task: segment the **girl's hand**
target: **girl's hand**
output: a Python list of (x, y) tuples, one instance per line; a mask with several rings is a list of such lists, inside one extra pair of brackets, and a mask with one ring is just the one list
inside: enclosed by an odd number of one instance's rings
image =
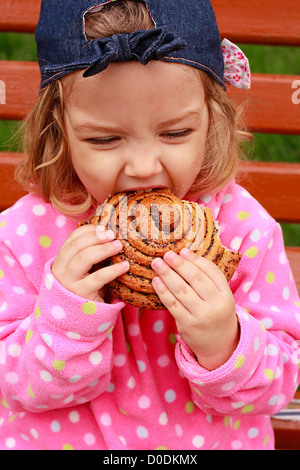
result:
[(178, 332), (196, 356), (199, 363), (208, 370), (216, 369), (228, 360), (236, 348), (239, 340), (239, 329), (237, 317), (235, 311), (235, 301), (226, 279), (222, 272), (210, 261), (184, 248), (178, 255), (173, 252), (166, 253), (163, 260), (158, 258), (153, 261), (152, 267), (159, 277), (153, 278), (153, 286), (160, 299), (173, 316), (177, 325)]
[(129, 268), (129, 262), (115, 264), (101, 268), (92, 273), (89, 272), (92, 266), (102, 262), (112, 255), (115, 255), (121, 251), (122, 245), (120, 241), (116, 240), (112, 231), (100, 231), (97, 226), (91, 224), (80, 227), (73, 232), (62, 246), (52, 267), (52, 272), (56, 279), (68, 290), (82, 297), (90, 300), (104, 302), (105, 285), (119, 276), (125, 273)]

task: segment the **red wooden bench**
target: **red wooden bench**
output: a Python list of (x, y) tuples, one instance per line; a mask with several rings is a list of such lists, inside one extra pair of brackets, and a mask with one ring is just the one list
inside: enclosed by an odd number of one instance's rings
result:
[[(299, 4), (293, 0), (212, 0), (222, 37), (237, 43), (300, 46), (300, 11)], [(286, 75), (253, 74), (251, 91), (238, 90), (229, 88), (228, 93), (238, 102), (246, 103), (246, 123), (249, 129), (254, 132), (289, 134), (300, 134), (300, 98), (300, 90), (297, 95), (297, 87), (300, 88), (300, 76)], [(280, 223), (300, 223), (300, 164), (285, 163), (283, 154), (281, 163), (249, 163), (242, 165), (239, 176), (241, 183), (252, 193)], [(21, 120), (25, 117), (37, 95), (39, 84), (39, 69), (36, 63), (24, 62), (0, 61), (0, 119)], [(19, 32), (34, 32), (39, 14), (40, 0), (1, 0), (0, 31)], [(12, 183), (15, 166), (23, 155), (15, 153), (0, 152), (0, 210), (7, 208), (24, 194), (21, 188)], [(277, 449), (300, 449), (300, 424), (293, 422), (273, 419)], [(300, 292), (300, 247), (287, 247), (287, 254)], [(298, 96), (298, 100), (292, 100), (293, 96)]]

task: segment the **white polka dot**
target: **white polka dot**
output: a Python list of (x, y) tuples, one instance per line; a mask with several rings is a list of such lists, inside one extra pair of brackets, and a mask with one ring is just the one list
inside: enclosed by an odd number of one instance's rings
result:
[(279, 399), (279, 396), (277, 395), (275, 395), (271, 397), (268, 403), (271, 407), (272, 406), (276, 405)]
[(183, 435), (183, 430), (180, 424), (176, 424), (175, 427), (175, 431), (177, 436), (180, 437)]
[(105, 332), (110, 326), (110, 322), (106, 322), (102, 324), (98, 327), (98, 332)]
[(0, 312), (4, 312), (7, 308), (8, 304), (7, 306), (7, 302), (3, 302), (0, 308)]
[(119, 439), (120, 441), (123, 445), (124, 446), (126, 447), (127, 445), (126, 439), (122, 436), (119, 436)]
[(54, 420), (55, 421), (52, 421), (50, 426), (52, 431), (55, 432), (55, 433), (60, 431), (61, 429), (60, 423), (58, 421)]
[(132, 324), (128, 326), (128, 332), (130, 336), (135, 336), (139, 335), (140, 331), (139, 325), (137, 324)]
[(259, 291), (252, 291), (249, 295), (249, 299), (254, 303), (258, 303), (260, 301), (261, 297), (261, 295)]
[(19, 379), (18, 374), (14, 372), (11, 372), (7, 374), (5, 380), (6, 378), (6, 382), (10, 384), (14, 384), (18, 383)]
[(34, 215), (39, 216), (41, 216), (45, 214), (46, 212), (46, 210), (44, 206), (40, 205), (37, 205), (33, 207), (33, 211)]
[(106, 391), (110, 393), (114, 392), (115, 388), (115, 385), (112, 383), (110, 383), (106, 390)]
[(260, 230), (256, 229), (250, 234), (250, 237), (253, 242), (257, 242), (261, 237), (261, 233)]
[(10, 437), (6, 439), (5, 444), (7, 448), (11, 449), (15, 447), (16, 443), (15, 439), (11, 437)]
[(72, 423), (76, 423), (79, 422), (80, 418), (80, 416), (78, 412), (77, 411), (73, 411), (69, 413), (69, 419)]
[(222, 203), (227, 203), (231, 202), (233, 198), (232, 194), (225, 194), (223, 197), (222, 201), (224, 202)]
[(176, 394), (174, 390), (170, 389), (171, 390), (166, 391), (165, 396), (166, 401), (170, 403), (174, 401), (175, 401), (176, 397)]
[(159, 320), (154, 324), (153, 329), (155, 333), (159, 333), (162, 332), (163, 328), (163, 322), (160, 320)]
[(257, 437), (259, 433), (259, 430), (257, 428), (253, 427), (249, 429), (248, 433), (248, 437), (252, 439)]
[(73, 376), (69, 378), (69, 382), (71, 383), (75, 383), (80, 381), (82, 377), (83, 376), (76, 374), (78, 375), (73, 375)]
[(135, 386), (135, 380), (133, 376), (131, 377), (130, 377), (127, 383), (128, 388), (133, 389)]
[(227, 391), (231, 390), (234, 387), (235, 383), (236, 382), (233, 381), (229, 382), (225, 384), (222, 386), (222, 390)]
[(57, 320), (61, 320), (65, 318), (66, 316), (66, 314), (64, 310), (61, 306), (57, 305), (51, 309), (51, 313), (53, 317)]
[(266, 346), (265, 351), (266, 355), (275, 356), (278, 354), (278, 348), (274, 345), (271, 344)]
[(253, 283), (254, 282), (249, 281), (251, 282), (247, 282), (243, 284), (243, 290), (244, 292), (248, 292), (250, 289)]
[(46, 352), (46, 348), (40, 344), (38, 344), (35, 348), (34, 353), (35, 357), (40, 360), (42, 360), (45, 356)]
[(273, 325), (273, 320), (270, 318), (265, 318), (261, 320), (261, 322), (264, 326), (267, 329), (271, 328)]
[(70, 339), (75, 340), (79, 340), (81, 339), (81, 335), (79, 333), (75, 332), (70, 332), (70, 331), (66, 333), (66, 336)]
[(19, 225), (16, 232), (18, 236), (24, 236), (26, 233), (28, 229), (27, 225), (24, 223), (20, 225)]
[(23, 288), (16, 286), (12, 288), (14, 289), (13, 290), (16, 294), (21, 295), (25, 293), (25, 290)]
[(18, 357), (19, 356), (21, 352), (21, 349), (20, 345), (16, 344), (12, 344), (11, 346), (10, 344), (8, 351), (10, 355), (10, 356), (14, 357)]
[(241, 193), (242, 196), (246, 198), (250, 198), (248, 199), (252, 198), (252, 197), (248, 191), (246, 190), (242, 190)]
[(138, 360), (137, 363), (138, 368), (140, 372), (144, 372), (146, 369), (146, 365), (144, 361)]
[(286, 265), (287, 259), (286, 254), (285, 252), (281, 252), (279, 256), (279, 260), (280, 264), (284, 265), (285, 263)]
[(48, 334), (42, 334), (41, 336), (44, 342), (49, 346), (51, 346), (52, 342), (52, 337)]
[(102, 356), (101, 352), (97, 351), (93, 351), (89, 356), (89, 358), (90, 362), (94, 365), (98, 365), (100, 364), (102, 360)]
[(139, 398), (138, 403), (139, 408), (144, 409), (150, 408), (149, 407), (151, 402), (150, 401), (149, 397), (148, 397), (144, 395)]
[(51, 290), (53, 285), (54, 279), (53, 275), (52, 274), (48, 274), (47, 276), (46, 274), (45, 281), (45, 287), (49, 290)]
[(254, 341), (254, 352), (257, 352), (259, 350), (260, 344), (259, 337), (256, 337)]
[(143, 438), (147, 438), (148, 436), (148, 432), (146, 428), (142, 426), (138, 426), (136, 430), (138, 437)]
[(111, 417), (108, 413), (103, 413), (101, 416), (100, 420), (103, 425), (106, 426), (111, 426), (112, 422)]
[(235, 251), (239, 250), (242, 242), (242, 239), (239, 237), (234, 237), (231, 242), (230, 245), (231, 249), (235, 250)]
[(197, 435), (193, 438), (192, 442), (194, 446), (194, 447), (199, 448), (201, 448), (203, 446), (204, 442), (204, 438), (202, 436), (198, 435)]
[(52, 376), (49, 372), (44, 370), (45, 371), (41, 371), (40, 374), (41, 379), (45, 382), (51, 382), (52, 380)]
[(59, 216), (58, 216), (55, 222), (57, 227), (61, 228), (65, 225), (67, 220), (65, 216), (61, 215)]
[(232, 441), (231, 445), (232, 449), (237, 450), (241, 449), (242, 447), (242, 442), (238, 440), (233, 440), (235, 441)]
[(39, 435), (37, 430), (33, 428), (31, 430), (30, 428), (30, 433), (34, 439), (38, 439)]
[(159, 416), (159, 423), (162, 425), (166, 425), (168, 423), (168, 419), (167, 414), (168, 413), (164, 412)]
[(4, 256), (4, 258), (6, 262), (9, 265), (7, 266), (13, 267), (15, 264), (15, 260), (9, 256)]
[(22, 254), (19, 259), (20, 263), (23, 267), (27, 267), (31, 265), (33, 261), (33, 259), (31, 255), (29, 254)]
[(86, 433), (84, 436), (84, 442), (88, 445), (90, 446), (95, 444), (96, 440), (95, 436), (91, 433)]
[(157, 361), (159, 366), (161, 367), (165, 367), (169, 364), (170, 360), (168, 356), (167, 355), (163, 355), (159, 357)]
[(114, 361), (114, 365), (118, 367), (122, 367), (125, 364), (126, 360), (126, 356), (123, 354), (119, 354), (115, 356)]
[(283, 290), (283, 294), (282, 294), (284, 299), (287, 300), (289, 299), (290, 295), (290, 291), (288, 287), (285, 287)]
[(300, 313), (296, 312), (295, 315), (297, 322), (300, 323)]

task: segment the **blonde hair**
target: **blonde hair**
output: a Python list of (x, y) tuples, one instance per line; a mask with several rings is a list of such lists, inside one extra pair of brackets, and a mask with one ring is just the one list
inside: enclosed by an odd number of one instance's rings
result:
[[(63, 120), (63, 91), (61, 81), (57, 80), (49, 84), (42, 89), (35, 105), (25, 122), (24, 145), (26, 157), (16, 169), (16, 178), (26, 191), (33, 192), (43, 197), (46, 202), (51, 202), (57, 209), (68, 217), (80, 219), (86, 216), (87, 212), (94, 213), (97, 203), (82, 184), (73, 167)], [(239, 114), (234, 104), (220, 85), (204, 72), (197, 71), (200, 75), (205, 91), (210, 116), (204, 164), (189, 193), (196, 193), (203, 196), (221, 189), (231, 179), (236, 175), (239, 162), (244, 156), (240, 147), (240, 142), (249, 139), (249, 134), (238, 129)], [(144, 3), (130, 0), (120, 0), (106, 5), (98, 12), (86, 14), (85, 21), (86, 35), (89, 40), (121, 33), (130, 33), (137, 30), (154, 29), (154, 24)]]

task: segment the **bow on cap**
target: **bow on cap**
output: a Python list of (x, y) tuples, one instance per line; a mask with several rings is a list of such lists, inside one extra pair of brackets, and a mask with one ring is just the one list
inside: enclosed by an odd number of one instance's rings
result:
[(247, 58), (240, 48), (225, 38), (222, 42), (222, 47), (224, 62), (224, 79), (225, 83), (229, 84), (237, 88), (250, 89), (251, 85), (251, 76), (249, 62)]
[(182, 49), (186, 46), (186, 42), (181, 40), (176, 34), (167, 31), (167, 28), (163, 27), (145, 31), (136, 31), (130, 34), (120, 34), (109, 37), (94, 40), (91, 45), (95, 50), (95, 54), (98, 58), (84, 73), (85, 77), (94, 75), (106, 69), (111, 62), (139, 60), (141, 64), (145, 65), (151, 60), (159, 60), (166, 56), (173, 51)]

